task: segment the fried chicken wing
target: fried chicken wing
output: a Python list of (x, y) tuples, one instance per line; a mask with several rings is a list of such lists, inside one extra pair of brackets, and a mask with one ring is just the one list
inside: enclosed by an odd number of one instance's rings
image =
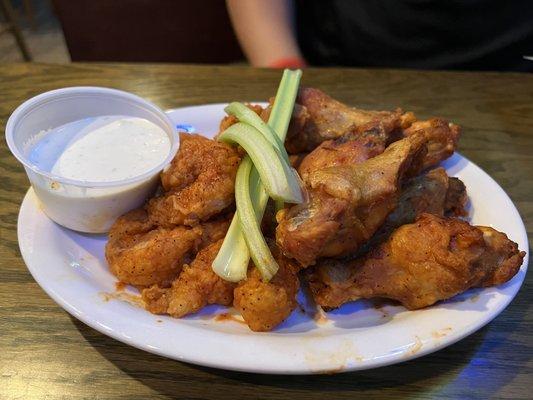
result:
[(156, 197), (149, 201), (147, 208), (151, 218), (157, 226), (168, 227), (182, 224), (192, 226), (206, 220), (224, 210), (234, 202), (234, 184), (236, 172), (240, 161), (240, 157), (237, 150), (226, 144), (205, 138), (201, 136), (180, 133), (180, 149), (168, 169), (161, 174), (162, 187), (166, 191), (162, 196)]
[(202, 249), (224, 238), (231, 222), (234, 213), (226, 213), (201, 224), (199, 227), (201, 230), (201, 240), (199, 244), (198, 250)]
[(441, 300), (447, 299), (474, 287), (482, 287), (498, 285), (508, 281), (516, 274), (526, 253), (519, 251), (517, 244), (508, 239), (506, 235), (488, 227), (475, 227), (460, 219), (439, 217), (429, 214), (422, 214), (415, 223), (405, 225), (397, 229), (386, 242), (375, 248), (365, 256), (347, 263), (336, 260), (326, 260), (307, 274), (309, 285), (316, 303), (325, 308), (336, 308), (349, 301), (364, 298), (382, 297), (392, 299), (400, 302), (409, 309), (417, 309), (429, 306)]
[(155, 226), (149, 218), (147, 212), (143, 209), (136, 209), (119, 217), (109, 232), (109, 240), (106, 246), (105, 254), (111, 271), (120, 281), (129, 284), (141, 286), (147, 286), (158, 283), (164, 285), (169, 284), (179, 272), (184, 262), (188, 262), (198, 242), (202, 236), (201, 230), (180, 226), (168, 229)]
[(299, 286), (299, 281), (297, 275), (299, 267), (283, 256), (276, 246), (270, 246), (279, 265), (279, 269), (275, 276), (267, 283), (262, 280), (258, 269), (254, 267), (249, 269), (247, 279), (239, 283), (234, 292), (234, 306), (240, 313), (252, 331), (267, 331), (271, 330), (285, 320), (297, 306), (296, 297)]
[(398, 127), (399, 118), (392, 116), (389, 120), (385, 120), (369, 124), (365, 124), (361, 128), (333, 140), (328, 140), (323, 142), (303, 159), (298, 167), (298, 171), (305, 183), (309, 174), (315, 171), (330, 167), (345, 165), (349, 165), (358, 164), (378, 155), (384, 151), (388, 143), (394, 141), (394, 133)]
[(247, 279), (238, 284), (225, 281), (214, 273), (211, 266), (224, 240), (219, 240), (200, 251), (192, 263), (184, 266), (178, 278), (173, 282), (171, 287), (162, 287), (158, 284), (142, 290), (142, 297), (147, 310), (156, 314), (168, 314), (174, 317), (179, 318), (196, 312), (210, 304), (229, 305), (233, 303), (251, 329), (255, 331), (267, 331), (272, 329), (288, 317), (297, 305), (296, 296), (299, 286), (297, 275), (298, 267), (289, 260), (282, 256), (280, 251), (272, 246), (273, 253), (280, 267), (279, 271), (270, 282), (263, 282), (259, 271), (253, 266), (249, 270)]
[[(392, 131), (399, 135), (408, 136), (415, 134), (423, 134), (428, 141), (428, 152), (424, 165), (424, 169), (435, 166), (453, 154), (457, 146), (461, 130), (459, 126), (440, 118), (418, 121), (415, 115), (411, 112), (404, 112), (400, 109), (393, 111), (374, 111), (364, 110), (348, 106), (332, 98), (318, 89), (304, 87), (299, 90), (286, 138), (285, 145), (289, 154), (297, 154), (311, 152), (324, 142), (325, 145), (316, 157), (324, 161), (329, 160), (326, 164), (337, 165), (332, 159), (333, 152), (350, 146), (352, 140), (365, 131), (370, 129), (377, 124), (382, 124), (386, 131)], [(268, 120), (275, 98), (271, 98), (269, 106), (264, 109), (258, 105), (246, 104), (264, 120)], [(233, 116), (225, 116), (221, 122), (220, 127), (221, 132), (238, 120)], [(343, 137), (339, 143), (331, 141)], [(351, 153), (347, 151), (343, 154), (349, 157)]]
[(368, 111), (350, 107), (333, 99), (318, 89), (310, 88), (301, 88), (297, 100), (298, 107), (293, 116), (293, 121), (287, 133), (286, 148), (290, 154), (311, 151), (325, 141), (338, 138), (348, 134), (352, 134), (366, 124), (380, 122), (392, 124), (395, 129), (401, 128), (406, 136), (416, 133), (424, 134), (428, 140), (428, 154), (424, 164), (424, 168), (438, 165), (438, 163), (452, 155), (456, 147), (460, 134), (460, 127), (437, 117), (426, 121), (418, 121), (412, 112), (404, 113), (399, 109), (393, 112), (385, 111)]
[(461, 216), (466, 214), (464, 207), (467, 201), (466, 189), (463, 183), (457, 178), (453, 178), (449, 177), (443, 168), (437, 168), (409, 180), (402, 189), (396, 208), (387, 217), (384, 223), (374, 235), (364, 246), (361, 252), (365, 252), (372, 247), (380, 243), (388, 237), (395, 229), (403, 225), (414, 222), (422, 213), (427, 213), (440, 216), (450, 215)]
[(184, 266), (182, 271), (170, 288), (165, 288), (155, 285), (142, 291), (142, 295), (147, 311), (158, 314), (168, 314), (174, 317), (179, 318), (198, 311), (207, 305), (211, 304), (230, 305), (233, 300), (233, 291), (236, 285), (230, 282), (225, 281), (214, 273), (211, 266), (222, 244), (222, 239), (200, 251), (192, 263)]
[(403, 121), (406, 125), (410, 121), (408, 116), (402, 118), (401, 109), (394, 112), (382, 111), (367, 111), (350, 107), (334, 99), (317, 89), (311, 88), (300, 88), (296, 102), (297, 106), (293, 115), (293, 120), (288, 130), (285, 144), (288, 152), (292, 154), (311, 151), (324, 141), (337, 138), (354, 131), (360, 126), (376, 120), (397, 119), (399, 124)]
[(448, 215), (455, 216), (467, 216), (466, 206), (468, 199), (465, 185), (460, 179), (451, 177), (449, 180), (449, 186), (447, 192), (445, 203), (445, 211)]
[(333, 257), (346, 255), (354, 252), (371, 237), (382, 224), (389, 213), (395, 208), (404, 178), (418, 172), (426, 151), (425, 138), (420, 135), (414, 135), (391, 144), (383, 153), (360, 164), (330, 167), (312, 172), (307, 179), (309, 201), (301, 205), (297, 205), (279, 212), (277, 218), (279, 224), (276, 231), (276, 241), (286, 256), (296, 259), (304, 267), (313, 264), (318, 257)]
[(409, 136), (415, 134), (423, 134), (428, 141), (428, 153), (424, 162), (424, 169), (435, 166), (452, 155), (456, 148), (460, 136), (461, 130), (459, 126), (448, 122), (440, 118), (433, 118), (426, 121), (417, 121), (412, 123), (408, 128), (404, 130), (404, 135)]
[(201, 224), (193, 228), (184, 226), (175, 226), (171, 228), (162, 228), (155, 225), (145, 209), (136, 209), (125, 214), (117, 219), (109, 233), (109, 240), (106, 246), (106, 256), (111, 272), (122, 282), (138, 286), (146, 286), (157, 284), (164, 286), (168, 286), (181, 270), (183, 264), (188, 263), (199, 250), (223, 238), (229, 226), (231, 214), (224, 215), (216, 219)]

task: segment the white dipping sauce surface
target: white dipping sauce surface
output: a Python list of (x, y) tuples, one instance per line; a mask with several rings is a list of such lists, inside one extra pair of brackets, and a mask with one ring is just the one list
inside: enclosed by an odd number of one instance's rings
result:
[[(71, 183), (60, 182), (35, 177), (32, 181), (32, 185), (48, 216), (61, 225), (84, 232), (98, 233), (107, 232), (117, 217), (127, 211), (140, 206), (153, 193), (158, 181), (158, 168), (168, 158), (172, 145), (171, 138), (163, 128), (143, 118), (117, 115), (81, 119), (37, 134), (29, 150), (29, 161), (43, 171), (50, 172), (59, 177), (75, 180)], [(141, 180), (134, 179), (150, 171), (154, 173)], [(76, 181), (84, 184), (77, 185)]]
[(105, 116), (94, 118), (89, 118), (69, 123), (44, 133), (42, 139), (35, 145), (30, 154), (30, 160), (41, 169), (55, 174), (62, 177), (89, 182), (111, 182), (136, 177), (156, 167), (167, 157), (171, 147), (171, 143), (165, 131), (153, 123), (143, 118), (120, 116)]

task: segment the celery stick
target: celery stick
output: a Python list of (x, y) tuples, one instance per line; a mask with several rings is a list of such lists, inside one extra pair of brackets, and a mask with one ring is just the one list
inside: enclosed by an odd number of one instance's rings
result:
[[(233, 281), (238, 281), (245, 277), (250, 258), (248, 249), (240, 225), (238, 211), (233, 218), (233, 220), (227, 233), (222, 246), (213, 263), (213, 269), (222, 279)], [(285, 70), (276, 95), (276, 99), (269, 119), (268, 124), (274, 131), (279, 138), (284, 141), (294, 105), (301, 76), (301, 70), (293, 71)], [(268, 200), (268, 196), (257, 176), (257, 173), (252, 170), (251, 185), (255, 189), (252, 193), (253, 198), (252, 203), (254, 204), (257, 218), (261, 221)], [(288, 101), (281, 101), (286, 97)]]
[[(232, 102), (225, 109), (226, 113), (236, 116), (240, 122), (244, 122), (254, 127), (263, 134), (268, 141), (276, 148), (287, 162), (287, 166), (290, 166), (288, 154), (286, 151), (284, 144), (273, 129), (268, 125), (253, 111), (242, 103)], [(276, 211), (278, 211), (284, 208), (284, 201), (279, 199), (275, 201)], [(295, 175), (296, 173), (291, 167), (286, 173)]]
[(286, 201), (292, 203), (301, 203), (303, 199), (300, 183), (294, 172), (288, 164), (274, 148), (257, 129), (249, 125), (240, 122), (231, 126), (227, 129), (219, 136), (219, 140), (231, 143), (236, 143), (243, 147), (252, 160), (255, 167), (258, 171), (262, 182), (268, 193), (273, 199)]
[[(271, 112), (271, 117), (268, 122), (269, 125), (279, 137), (283, 143), (285, 140), (288, 128), (293, 111), (295, 102), (297, 96), (300, 79), (302, 74), (301, 70), (292, 71), (285, 69), (284, 73), (276, 94), (275, 100)], [(284, 208), (284, 202), (276, 199), (275, 204), (276, 212)]]
[(267, 244), (262, 234), (260, 224), (261, 218), (256, 213), (259, 209), (255, 210), (251, 199), (250, 180), (250, 176), (253, 166), (251, 158), (247, 156), (242, 160), (238, 170), (235, 183), (235, 194), (236, 202), (241, 228), (244, 233), (244, 238), (248, 247), (250, 255), (256, 267), (259, 269), (264, 280), (270, 280), (275, 274), (279, 268), (277, 262), (273, 257)]
[(283, 143), (285, 141), (286, 135), (293, 111), (295, 102), (297, 96), (299, 84), (301, 78), (302, 72), (301, 70), (296, 70), (294, 71), (286, 69), (283, 74), (283, 76), (277, 91), (274, 104), (273, 104), (268, 124), (276, 133)]
[[(227, 281), (237, 282), (245, 278), (250, 257), (250, 253), (242, 231), (238, 211), (234, 215), (224, 241), (212, 265), (214, 272)], [(251, 173), (250, 188), (250, 192), (258, 223), (262, 220), (267, 202), (269, 197), (260, 181), (257, 171), (254, 167)], [(256, 184), (252, 186), (252, 181)]]
[(253, 111), (242, 103), (232, 102), (225, 108), (225, 112), (238, 118), (239, 121), (250, 125), (257, 129), (280, 153), (288, 163), (289, 158), (283, 143), (280, 138), (269, 125), (268, 125)]
[(214, 272), (219, 276), (225, 280), (233, 282), (238, 282), (246, 278), (247, 268), (250, 258), (250, 254), (246, 242), (242, 233), (238, 212), (236, 212), (232, 220), (224, 241), (212, 265)]

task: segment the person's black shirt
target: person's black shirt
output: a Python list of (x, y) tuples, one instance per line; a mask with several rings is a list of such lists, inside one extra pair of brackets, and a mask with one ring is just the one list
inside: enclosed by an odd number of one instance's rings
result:
[(309, 0), (296, 0), (296, 21), (298, 40), (303, 53), (309, 63), (315, 65), (367, 66), (433, 69), (533, 71), (533, 61), (526, 60), (523, 56), (533, 56), (533, 0)]

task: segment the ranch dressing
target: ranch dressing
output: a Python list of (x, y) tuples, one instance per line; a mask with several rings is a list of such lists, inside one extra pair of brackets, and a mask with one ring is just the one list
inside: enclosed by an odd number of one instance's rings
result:
[[(55, 221), (64, 226), (85, 232), (101, 233), (107, 231), (119, 215), (127, 211), (140, 206), (155, 190), (158, 180), (158, 171), (154, 169), (168, 158), (172, 145), (168, 134), (159, 126), (145, 119), (116, 115), (78, 120), (50, 130), (39, 132), (29, 150), (28, 159), (39, 169), (64, 178), (69, 178), (87, 184), (81, 185), (59, 182), (34, 175), (32, 185), (39, 198), (46, 206), (46, 213)], [(130, 182), (128, 180), (142, 175), (151, 170), (153, 174), (143, 179)]]
[(31, 161), (40, 168), (53, 173), (59, 176), (76, 180), (92, 182), (109, 182), (122, 180), (138, 176), (154, 168), (166, 158), (170, 150), (171, 145), (168, 136), (160, 127), (145, 119), (133, 117), (115, 116), (105, 116), (96, 118), (89, 118), (69, 123), (44, 134), (42, 140), (37, 143), (30, 155)]

